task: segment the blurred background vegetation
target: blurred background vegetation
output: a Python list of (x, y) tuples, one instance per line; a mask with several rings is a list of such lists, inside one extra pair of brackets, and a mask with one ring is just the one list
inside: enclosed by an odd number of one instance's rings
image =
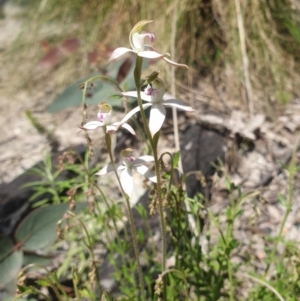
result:
[[(13, 18), (19, 20), (22, 24), (15, 39), (8, 46), (0, 45), (2, 71), (1, 90), (11, 96), (22, 88), (28, 89), (32, 92), (43, 89), (57, 93), (69, 84), (99, 67), (103, 61), (107, 62), (109, 50), (120, 46), (129, 47), (128, 36), (134, 24), (143, 19), (151, 19), (155, 21), (146, 29), (156, 35), (155, 46), (160, 52), (170, 52), (170, 44), (175, 0), (155, 0), (149, 1), (123, 0), (9, 0), (6, 4), (17, 6), (21, 9), (12, 16), (4, 14), (4, 18)], [(242, 58), (236, 14), (235, 0), (180, 0), (177, 5), (176, 60), (190, 66), (188, 73), (184, 70), (176, 69), (176, 77), (185, 85), (191, 88), (199, 88), (199, 83), (204, 81), (221, 87), (230, 107), (243, 107), (246, 103)], [(299, 96), (300, 32), (300, 2), (296, 0), (239, 0), (243, 17), (250, 75), (256, 111), (263, 111), (271, 117), (275, 117), (274, 108), (281, 111), (285, 104)], [(36, 67), (47, 49), (58, 45), (68, 38), (77, 38), (80, 42), (80, 47), (73, 56), (63, 58), (59, 64), (42, 72)], [(97, 53), (97, 59), (91, 64), (88, 59), (88, 53)], [(165, 64), (159, 64), (159, 69), (168, 75), (170, 71)]]

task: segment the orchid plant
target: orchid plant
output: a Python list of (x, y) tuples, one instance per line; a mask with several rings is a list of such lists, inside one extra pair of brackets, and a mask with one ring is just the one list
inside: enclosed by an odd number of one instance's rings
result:
[[(121, 92), (121, 95), (125, 97), (133, 97), (137, 98), (138, 106), (125, 115), (119, 122), (112, 122), (112, 107), (104, 101), (99, 105), (98, 120), (88, 122), (81, 127), (83, 130), (94, 130), (100, 127), (104, 128), (106, 143), (111, 162), (98, 171), (95, 175), (104, 176), (108, 173), (114, 171), (125, 199), (127, 208), (131, 231), (141, 291), (141, 300), (146, 300), (144, 284), (142, 271), (140, 263), (139, 249), (136, 238), (136, 231), (130, 204), (130, 200), (134, 187), (132, 172), (135, 171), (144, 176), (155, 184), (155, 195), (160, 221), (162, 241), (162, 273), (166, 273), (166, 226), (162, 188), (161, 159), (163, 155), (158, 156), (157, 143), (160, 135), (156, 135), (160, 130), (166, 117), (166, 111), (165, 107), (172, 107), (189, 112), (195, 111), (179, 99), (171, 98), (166, 95), (166, 85), (163, 79), (158, 77), (158, 72), (151, 74), (146, 81), (146, 87), (142, 92), (141, 77), (141, 68), (143, 58), (150, 59), (161, 59), (174, 66), (188, 68), (183, 64), (179, 64), (168, 59), (169, 54), (160, 54), (151, 46), (145, 43), (147, 38), (151, 45), (154, 41), (154, 34), (141, 31), (144, 26), (152, 22), (149, 20), (144, 20), (135, 25), (129, 35), (130, 48), (121, 47), (114, 50), (109, 61), (115, 60), (127, 53), (136, 53), (136, 64), (134, 72), (136, 91)], [(121, 152), (122, 162), (117, 164), (114, 161), (111, 146), (111, 135), (121, 127), (135, 135), (134, 129), (127, 123), (137, 111), (141, 113), (144, 129), (151, 146), (153, 156), (146, 155), (135, 158), (133, 155), (133, 149), (129, 148)], [(147, 120), (144, 110), (151, 107), (149, 122)], [(163, 300), (166, 300), (166, 290), (162, 289)], [(162, 280), (164, 288), (167, 284)], [(154, 171), (150, 168), (152, 164), (154, 168)]]
[(124, 128), (130, 132), (131, 134), (135, 135), (135, 132), (131, 126), (125, 122), (121, 124), (120, 122), (112, 122), (112, 108), (108, 103), (104, 102), (102, 102), (99, 106), (99, 111), (97, 115), (98, 119), (99, 120), (89, 122), (87, 123), (82, 127), (81, 128), (85, 130), (93, 130), (99, 127), (104, 127), (106, 132), (108, 133), (112, 133), (117, 131), (117, 130), (120, 126)]
[[(144, 110), (151, 107), (149, 122), (149, 127), (152, 137), (160, 130), (162, 126), (166, 116), (166, 112), (165, 107), (173, 107), (189, 112), (194, 112), (194, 109), (188, 106), (180, 100), (176, 99), (169, 99), (167, 95), (164, 99), (166, 88), (165, 82), (161, 79), (157, 77), (151, 84), (148, 84), (145, 90), (141, 92), (141, 99), (148, 103), (141, 105)], [(136, 107), (127, 114), (120, 122), (119, 126), (121, 126), (127, 121), (136, 113), (140, 111), (140, 107)], [(122, 95), (137, 98), (138, 94), (137, 91), (131, 91), (127, 92), (123, 92)]]
[(133, 189), (133, 185), (132, 170), (134, 170), (147, 178), (151, 181), (155, 183), (157, 182), (156, 176), (154, 172), (150, 168), (145, 165), (149, 162), (153, 162), (154, 160), (153, 156), (149, 156), (147, 155), (136, 158), (133, 155), (133, 149), (129, 148), (121, 151), (121, 156), (124, 161), (122, 163), (115, 166), (111, 163), (108, 164), (95, 174), (101, 176), (113, 171), (115, 167), (119, 171), (121, 171), (120, 181), (123, 189), (126, 194), (130, 197), (132, 193)]
[(130, 33), (129, 37), (129, 41), (131, 48), (121, 47), (114, 50), (109, 60), (113, 61), (117, 59), (128, 52), (135, 53), (137, 56), (149, 59), (162, 59), (168, 63), (177, 67), (182, 67), (189, 68), (185, 65), (174, 62), (167, 58), (170, 56), (169, 53), (161, 54), (154, 49), (154, 48), (149, 45), (145, 43), (147, 37), (150, 41), (151, 45), (154, 41), (155, 37), (153, 33), (141, 32), (142, 28), (147, 24), (151, 23), (153, 20), (144, 20), (139, 22), (135, 25)]

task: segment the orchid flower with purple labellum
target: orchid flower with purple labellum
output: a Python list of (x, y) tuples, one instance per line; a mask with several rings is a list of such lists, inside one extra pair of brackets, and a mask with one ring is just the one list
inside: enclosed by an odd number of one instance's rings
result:
[[(156, 184), (157, 180), (155, 173), (144, 164), (155, 161), (154, 160), (153, 156), (142, 156), (138, 158), (133, 157), (133, 149), (129, 148), (121, 151), (121, 156), (124, 161), (120, 164), (114, 166), (119, 171), (121, 171), (120, 180), (123, 190), (130, 198), (133, 190), (133, 185), (132, 170), (136, 171), (147, 178)], [(94, 175), (104, 175), (110, 172), (114, 171), (113, 164), (109, 163)]]
[(93, 130), (99, 127), (106, 127), (106, 132), (108, 133), (112, 133), (117, 131), (117, 130), (120, 126), (124, 128), (130, 132), (131, 134), (135, 135), (135, 131), (133, 129), (129, 124), (125, 123), (124, 122), (121, 126), (119, 122), (115, 122), (113, 123), (111, 122), (112, 118), (112, 108), (108, 103), (104, 102), (102, 102), (99, 106), (99, 111), (97, 115), (98, 119), (98, 121), (92, 121), (87, 123), (83, 126), (80, 128), (87, 130)]
[(163, 54), (158, 53), (154, 48), (149, 45), (145, 44), (146, 37), (150, 40), (151, 45), (154, 41), (155, 36), (151, 33), (142, 32), (141, 30), (143, 26), (154, 21), (150, 20), (144, 20), (139, 22), (135, 25), (131, 31), (129, 36), (129, 40), (131, 48), (121, 47), (114, 50), (110, 57), (109, 61), (113, 61), (117, 59), (126, 53), (131, 52), (137, 54), (138, 56), (150, 59), (162, 59), (172, 65), (179, 67), (183, 67), (188, 68), (186, 64), (179, 64), (170, 60), (171, 59), (165, 58), (171, 56), (167, 53)]
[[(151, 107), (149, 122), (149, 127), (152, 137), (160, 130), (165, 119), (166, 113), (165, 107), (173, 107), (189, 112), (194, 112), (194, 109), (188, 106), (180, 100), (176, 99), (165, 99), (164, 95), (166, 90), (165, 84), (163, 80), (157, 77), (151, 84), (152, 85), (148, 84), (145, 90), (141, 92), (141, 99), (149, 103), (142, 104), (144, 110)], [(140, 107), (137, 107), (132, 110), (121, 120), (120, 125), (127, 121), (136, 113), (140, 111)], [(127, 92), (123, 92), (122, 95), (137, 98), (137, 91), (129, 91)]]

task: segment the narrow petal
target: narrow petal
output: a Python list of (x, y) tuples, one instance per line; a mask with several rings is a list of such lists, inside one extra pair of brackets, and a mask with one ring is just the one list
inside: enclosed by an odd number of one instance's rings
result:
[(93, 130), (104, 125), (103, 122), (97, 121), (92, 121), (87, 123), (83, 126), (81, 127), (84, 129), (89, 130)]
[(128, 52), (134, 52), (134, 53), (136, 52), (131, 49), (123, 47), (121, 47), (116, 49), (115, 49), (111, 55), (109, 61), (109, 62), (117, 59), (123, 55)]
[(156, 59), (163, 58), (167, 55), (165, 54), (161, 54), (155, 51), (149, 50), (151, 51), (147, 50), (145, 51), (141, 51), (137, 53), (138, 56), (150, 59)]
[(130, 198), (133, 190), (133, 184), (132, 171), (131, 169), (127, 167), (122, 172), (120, 177), (120, 181), (123, 189)]
[(163, 105), (166, 106), (170, 106), (175, 107), (182, 110), (192, 112), (196, 111), (194, 109), (186, 105), (183, 101), (176, 99), (168, 99), (170, 100), (163, 101)]
[(154, 161), (154, 157), (149, 155), (144, 155), (146, 156), (141, 156), (133, 161), (133, 166), (143, 164), (148, 162), (152, 162)]
[[(104, 175), (108, 173), (113, 171), (114, 169), (113, 170), (113, 166), (110, 162), (109, 164), (105, 166), (100, 170), (96, 173), (94, 174), (97, 175)], [(116, 167), (117, 169), (117, 166)]]
[(152, 137), (160, 130), (165, 119), (166, 112), (164, 106), (161, 104), (152, 104), (152, 107), (150, 112), (149, 127)]
[[(132, 110), (126, 115), (123, 118), (120, 122), (119, 125), (120, 126), (126, 122), (135, 114), (139, 111), (140, 111), (140, 109), (138, 105), (137, 107)], [(152, 105), (151, 103), (147, 103), (142, 105), (144, 110)]]
[(134, 130), (129, 124), (125, 123), (121, 125), (121, 126), (127, 130), (132, 134), (135, 135), (136, 134)]
[(183, 67), (187, 69), (189, 69), (187, 65), (183, 64), (181, 64), (174, 62), (169, 59), (165, 57), (164, 56), (163, 60), (172, 65), (178, 67)]
[(128, 91), (126, 92), (125, 92), (120, 93), (124, 96), (132, 97), (137, 98), (138, 96), (137, 95), (137, 91)]
[(133, 169), (147, 178), (151, 181), (155, 183), (157, 182), (157, 178), (154, 172), (147, 167), (143, 165), (139, 165), (141, 166), (133, 166)]
[[(137, 91), (129, 91), (125, 92), (122, 92), (122, 95), (125, 96), (137, 98), (138, 97), (137, 95)], [(141, 93), (141, 99), (148, 102), (151, 102), (151, 95), (146, 95), (142, 90)]]

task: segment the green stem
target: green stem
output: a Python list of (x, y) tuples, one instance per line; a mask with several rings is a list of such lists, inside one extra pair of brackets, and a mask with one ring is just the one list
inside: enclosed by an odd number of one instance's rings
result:
[(230, 301), (234, 301), (234, 292), (233, 273), (231, 259), (231, 249), (230, 244), (233, 238), (233, 234), (234, 222), (235, 216), (238, 209), (238, 202), (236, 202), (234, 197), (233, 195), (233, 191), (230, 191), (230, 213), (231, 214), (227, 213), (227, 220), (226, 241), (226, 246), (225, 244), (226, 249), (227, 261), (227, 267), (229, 282), (229, 297)]
[[(144, 127), (145, 131), (150, 142), (153, 153), (155, 165), (155, 171), (157, 179), (156, 191), (158, 200), (158, 205), (159, 211), (161, 232), (162, 238), (162, 272), (166, 271), (166, 228), (165, 221), (163, 204), (161, 187), (160, 172), (160, 166), (159, 159), (157, 151), (157, 137), (152, 138), (144, 110), (142, 106), (141, 91), (141, 79), (142, 61), (142, 57), (137, 56), (136, 61), (136, 66), (134, 71), (134, 75), (137, 92), (137, 98)], [(166, 299), (165, 289), (164, 290), (164, 294), (163, 298)], [(163, 279), (164, 287), (165, 288), (165, 282)]]
[(160, 220), (162, 239), (162, 271), (163, 273), (166, 269), (166, 228), (165, 221), (163, 204), (162, 199), (161, 185), (160, 176), (160, 164), (157, 156), (157, 152), (156, 152), (152, 152), (155, 154), (156, 153), (156, 157), (154, 154), (155, 166), (155, 168), (157, 180), (156, 192), (158, 197), (158, 204)]
[[(33, 293), (38, 294), (39, 294), (44, 297), (45, 300), (49, 301), (53, 300), (45, 294), (40, 291), (39, 290), (32, 287), (29, 287), (32, 289)], [(16, 301), (23, 297), (24, 296), (28, 295), (29, 292), (26, 289), (26, 291), (20, 294), (17, 294), (19, 295), (15, 297), (12, 301)], [(22, 300), (24, 300), (23, 298)]]
[(292, 209), (293, 197), (294, 182), (295, 170), (296, 172), (295, 166), (295, 162), (299, 143), (300, 137), (298, 135), (292, 155), (288, 170), (289, 174), (288, 181), (288, 199), (286, 205), (286, 211), (280, 227), (279, 233), (276, 239), (274, 247), (270, 257), (270, 261), (267, 266), (266, 268), (265, 275), (266, 276), (268, 272), (272, 262), (274, 262), (275, 253), (277, 252), (278, 245), (281, 239), (284, 228), (288, 217)]
[(74, 215), (74, 216), (81, 225), (84, 231), (87, 238), (87, 246), (90, 252), (92, 260), (92, 264), (95, 272), (96, 282), (97, 280), (97, 285), (99, 292), (100, 295), (102, 295), (103, 291), (101, 285), (100, 277), (97, 268), (97, 262), (96, 258), (94, 254), (93, 244), (87, 229), (85, 225), (82, 221), (81, 219)]
[[(229, 282), (230, 285), (229, 290), (229, 295), (230, 301), (234, 301), (234, 291), (233, 278), (233, 274), (231, 260), (231, 250), (229, 253), (229, 250), (226, 250), (227, 256), (227, 267)], [(226, 249), (230, 247), (229, 244), (230, 242), (233, 238), (233, 213), (230, 218), (231, 220), (227, 222), (229, 223), (228, 226), (226, 236)], [(234, 210), (234, 208), (231, 209)]]
[(145, 288), (142, 271), (140, 261), (140, 255), (138, 247), (137, 240), (136, 228), (135, 228), (133, 216), (130, 204), (129, 198), (123, 189), (121, 182), (114, 163), (111, 147), (111, 138), (110, 134), (106, 133), (105, 134), (105, 138), (108, 151), (110, 158), (111, 163), (113, 167), (118, 182), (122, 193), (125, 199), (128, 213), (128, 216), (131, 232), (133, 243), (134, 250), (137, 266), (139, 283), (141, 291), (141, 294), (142, 300), (146, 300)]
[(233, 276), (232, 267), (230, 257), (230, 256), (229, 254), (227, 261), (227, 267), (229, 280), (230, 286), (230, 301), (234, 301), (234, 293)]

